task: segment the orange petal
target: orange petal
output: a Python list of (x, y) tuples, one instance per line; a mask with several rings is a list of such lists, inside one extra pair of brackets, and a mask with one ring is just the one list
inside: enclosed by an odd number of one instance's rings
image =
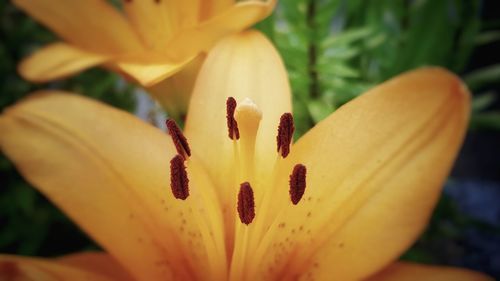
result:
[(105, 1), (99, 0), (76, 0), (72, 1), (62, 0), (13, 0), (14, 4), (45, 25), (67, 41), (89, 51), (94, 51), (103, 54), (116, 54), (116, 52), (135, 52), (143, 49), (142, 45), (129, 24), (122, 14)]
[(125, 269), (111, 256), (109, 254), (96, 252), (86, 252), (82, 253), (73, 254), (61, 257), (56, 260), (59, 264), (66, 265), (80, 269), (85, 271), (94, 272), (107, 277), (113, 280), (129, 281), (133, 281), (133, 279)]
[(27, 281), (31, 280), (42, 281), (111, 281), (124, 280), (122, 279), (118, 279), (110, 278), (110, 276), (102, 275), (99, 271), (95, 271), (89, 268), (82, 268), (62, 263), (55, 259), (45, 259), (22, 257), (18, 256), (0, 255), (0, 280), (10, 281), (11, 280)]
[[(55, 92), (37, 94), (10, 108), (0, 117), (0, 148), (13, 161), (23, 176), (65, 212), (139, 280), (160, 280), (171, 278), (187, 279), (203, 272), (214, 274), (223, 270), (225, 261), (222, 241), (220, 210), (217, 200), (205, 200), (214, 189), (193, 160), (189, 162), (191, 197), (184, 201), (177, 200), (171, 195), (170, 184), (169, 162), (176, 152), (169, 137), (164, 133), (146, 124), (129, 114), (76, 95)], [(204, 223), (206, 215), (210, 217), (210, 226)], [(201, 246), (193, 248), (190, 243)], [(193, 237), (184, 233), (194, 233)], [(190, 269), (200, 268), (199, 272)]]
[(195, 154), (200, 157), (212, 178), (216, 183), (220, 196), (225, 199), (228, 208), (234, 208), (231, 200), (235, 201), (235, 194), (233, 158), (233, 142), (229, 139), (226, 118), (226, 99), (231, 96), (240, 102), (247, 98), (251, 99), (262, 112), (262, 118), (256, 140), (256, 150), (258, 174), (269, 174), (276, 158), (276, 135), (280, 117), (282, 113), (291, 111), (290, 91), (286, 72), (280, 57), (273, 45), (260, 33), (256, 31), (246, 31), (224, 39), (213, 48), (209, 54), (199, 73), (192, 96), (186, 122), (185, 131), (187, 137)]
[[(273, 264), (273, 259), (278, 252), (282, 255), (291, 254), (291, 258), (279, 262), (275, 274), (293, 275), (299, 272), (316, 276), (320, 279), (327, 278), (326, 272), (334, 272), (339, 280), (359, 280), (375, 272), (397, 257), (407, 249), (424, 229), (463, 139), (469, 116), (469, 92), (456, 76), (440, 68), (423, 68), (399, 76), (375, 88), (344, 106), (308, 132), (293, 148), (291, 157), (287, 158), (289, 172), (297, 162), (307, 166), (307, 186), (301, 202), (295, 206), (289, 202), (287, 174), (281, 176), (281, 193), (274, 202), (276, 209), (284, 209), (271, 226), (268, 249), (264, 252), (264, 264)], [(271, 248), (271, 244), (282, 244), (286, 246)], [(281, 222), (286, 222), (286, 229), (279, 228)], [(278, 200), (286, 200), (281, 207)], [(266, 267), (261, 265), (263, 275)], [(309, 274), (304, 267), (309, 267)]]
[(116, 64), (117, 67), (131, 77), (136, 80), (142, 85), (146, 87), (152, 86), (181, 70), (184, 66), (190, 63), (195, 57), (188, 57), (187, 59), (177, 62), (164, 62), (150, 63), (152, 62), (137, 63), (121, 62)]
[(38, 82), (44, 82), (69, 76), (91, 67), (98, 65), (109, 59), (108, 57), (94, 53), (85, 51), (68, 44), (62, 43), (54, 43), (39, 50), (27, 58), (23, 60), (19, 67), (20, 74), (27, 80)]
[(276, 1), (272, 0), (267, 2), (259, 1), (242, 1), (226, 9), (212, 18), (192, 28), (180, 30), (168, 43), (168, 54), (175, 58), (183, 58), (198, 54), (201, 51), (208, 50), (219, 40), (225, 36), (238, 32), (250, 27), (266, 17), (272, 12)]
[(429, 266), (410, 263), (398, 262), (388, 267), (381, 272), (368, 279), (368, 281), (423, 281), (421, 280), (430, 281), (492, 281), (495, 279), (480, 273), (464, 269), (448, 267), (433, 266)]

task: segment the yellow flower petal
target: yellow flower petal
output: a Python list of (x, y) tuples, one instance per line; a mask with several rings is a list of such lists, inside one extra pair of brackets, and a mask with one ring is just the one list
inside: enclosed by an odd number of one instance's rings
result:
[(270, 1), (246, 1), (240, 2), (226, 9), (212, 18), (190, 29), (185, 29), (177, 33), (168, 43), (168, 54), (175, 58), (183, 58), (197, 54), (201, 51), (210, 49), (217, 41), (225, 36), (241, 31), (249, 27), (268, 16), (274, 8), (276, 0)]
[[(178, 2), (185, 2), (183, 1), (151, 1), (135, 0), (131, 1), (123, 1), (124, 9), (132, 24), (139, 33), (148, 50), (163, 51), (167, 48), (167, 43), (177, 29), (175, 15), (175, 11), (172, 6), (176, 6)], [(195, 9), (192, 13), (195, 13)]]
[[(69, 94), (53, 93), (35, 95), (7, 110), (0, 118), (0, 145), (2, 150), (15, 164), (23, 176), (64, 211), (133, 274), (137, 280), (157, 280), (176, 277), (182, 279), (190, 278), (194, 274), (208, 273), (217, 276), (224, 268), (225, 255), (222, 241), (220, 208), (214, 194), (214, 189), (193, 160), (189, 164), (191, 195), (186, 201), (175, 200), (170, 191), (169, 161), (176, 152), (167, 135), (128, 114), (85, 98)], [(210, 216), (210, 225), (202, 224), (200, 217)], [(194, 272), (191, 268), (198, 268), (201, 272)], [(210, 263), (211, 259), (220, 264)], [(193, 233), (193, 237), (184, 233)]]
[[(392, 265), (376, 275), (368, 279), (368, 281), (447, 281), (492, 281), (495, 279), (480, 273), (458, 268), (433, 266), (428, 266), (409, 263), (400, 262)], [(330, 280), (329, 278), (324, 280)]]
[[(234, 97), (238, 103), (247, 98), (251, 99), (262, 112), (262, 116), (256, 142), (256, 150), (258, 174), (269, 174), (276, 157), (276, 135), (280, 117), (282, 113), (291, 111), (290, 91), (286, 72), (280, 57), (270, 42), (260, 33), (256, 31), (247, 31), (227, 38), (218, 43), (210, 53), (201, 69), (196, 82), (191, 101), (185, 127), (185, 132), (193, 150), (203, 162), (217, 186), (222, 199), (228, 196), (229, 200), (235, 200), (235, 190), (240, 186), (234, 186), (232, 170), (233, 152), (233, 142), (229, 139), (226, 118), (226, 99), (230, 96)], [(228, 207), (232, 209), (236, 206), (229, 203)], [(271, 72), (273, 79), (268, 79)]]
[(236, 0), (202, 0), (204, 1), (200, 1), (201, 7), (199, 12), (200, 14), (199, 15), (200, 21), (204, 21), (212, 17), (218, 13), (235, 4)]
[[(307, 187), (302, 201), (296, 206), (288, 202), (268, 233), (276, 236), (267, 240), (284, 247), (268, 247), (263, 264), (273, 264), (275, 274), (293, 275), (301, 272), (314, 275), (323, 280), (328, 277), (327, 272), (334, 272), (338, 280), (358, 280), (371, 274), (399, 256), (418, 236), (426, 225), (463, 138), (468, 119), (469, 101), (468, 91), (456, 76), (444, 70), (436, 68), (425, 68), (404, 74), (375, 88), (341, 108), (306, 134), (294, 147), (288, 162), (289, 172), (297, 162), (307, 166)], [(288, 198), (287, 177), (282, 175), (281, 194), (276, 198)], [(273, 260), (277, 255), (286, 256), (295, 251), (301, 252), (275, 264)], [(262, 275), (268, 269), (262, 266)], [(308, 266), (311, 274), (304, 270)], [(280, 227), (286, 221), (286, 226)]]
[(49, 45), (37, 51), (27, 58), (25, 58), (19, 66), (19, 72), (27, 80), (38, 82), (44, 82), (65, 77), (102, 63), (109, 59), (108, 57), (94, 53), (85, 51), (68, 44), (62, 43), (61, 42)]
[(56, 259), (58, 264), (65, 265), (77, 268), (85, 271), (92, 272), (105, 276), (113, 280), (128, 281), (133, 281), (132, 277), (129, 274), (122, 266), (118, 264), (116, 260), (111, 256), (105, 253), (93, 252), (83, 252), (85, 253), (80, 253), (64, 256)]
[(107, 54), (115, 52), (136, 52), (143, 49), (142, 45), (135, 33), (123, 15), (105, 1), (99, 0), (77, 0), (73, 1), (61, 0), (13, 0), (14, 4), (45, 25), (67, 41), (89, 51)]
[(90, 280), (95, 281), (111, 281), (116, 280), (108, 277), (110, 276), (101, 275), (100, 272), (67, 265), (54, 259), (41, 259), (4, 255), (0, 255), (0, 280), (25, 280), (48, 281), (86, 281)]
[(117, 68), (136, 80), (141, 84), (146, 87), (151, 86), (161, 81), (179, 71), (186, 65), (192, 61), (196, 57), (194, 56), (178, 62), (167, 62), (149, 63), (151, 62), (140, 63), (120, 62), (116, 64)]
[(177, 120), (184, 120), (189, 102), (198, 73), (206, 57), (207, 56), (203, 54), (198, 56), (186, 65), (180, 71), (168, 78), (148, 88), (147, 90), (162, 106), (169, 113), (167, 114)]

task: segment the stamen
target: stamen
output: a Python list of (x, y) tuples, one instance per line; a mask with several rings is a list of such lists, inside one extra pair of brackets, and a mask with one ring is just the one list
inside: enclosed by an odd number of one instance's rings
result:
[(238, 196), (237, 210), (240, 218), (241, 222), (247, 225), (251, 223), (255, 216), (255, 207), (253, 190), (248, 182), (245, 182), (240, 185), (240, 190)]
[(293, 117), (291, 113), (284, 113), (280, 119), (280, 123), (278, 128), (277, 143), (277, 149), (278, 153), (280, 153), (283, 158), (286, 158), (290, 151), (290, 146), (293, 136), (294, 130), (294, 126)]
[(306, 174), (307, 170), (305, 166), (301, 164), (297, 164), (294, 168), (292, 173), (290, 176), (289, 184), (290, 188), (289, 191), (291, 200), (294, 205), (298, 204), (298, 203), (301, 199), (305, 191), (306, 185)]
[(239, 133), (238, 124), (234, 117), (235, 110), (237, 105), (236, 100), (232, 97), (228, 97), (228, 98), (226, 102), (226, 115), (228, 131), (228, 135), (230, 139), (234, 140), (238, 140), (240, 137)]
[(186, 168), (184, 164), (184, 157), (178, 154), (171, 159), (170, 164), (170, 170), (171, 174), (170, 178), (171, 184), (171, 189), (173, 194), (175, 198), (179, 199), (184, 200), (189, 196), (189, 189), (188, 185), (189, 181), (187, 174)]
[(178, 154), (182, 156), (186, 160), (191, 154), (190, 148), (186, 138), (185, 137), (182, 132), (173, 119), (169, 119), (166, 121), (166, 125), (170, 134), (172, 138), (172, 140), (176, 148)]

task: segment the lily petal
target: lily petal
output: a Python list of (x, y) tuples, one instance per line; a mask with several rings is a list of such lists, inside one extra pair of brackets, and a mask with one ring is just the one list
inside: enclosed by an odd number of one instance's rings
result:
[(19, 66), (19, 72), (27, 80), (38, 82), (44, 82), (65, 77), (77, 73), (86, 69), (100, 64), (108, 60), (109, 57), (82, 50), (71, 45), (59, 42), (47, 46), (37, 51), (29, 57), (24, 59)]
[(272, 11), (276, 2), (275, 0), (265, 1), (246, 1), (240, 2), (228, 8), (212, 18), (190, 29), (184, 29), (171, 39), (168, 44), (168, 52), (172, 57), (181, 58), (192, 56), (197, 54), (202, 51), (208, 51), (217, 41), (225, 36), (235, 33), (248, 28), (259, 21), (267, 17)]
[(429, 266), (402, 262), (398, 262), (388, 267), (381, 272), (368, 279), (368, 281), (419, 281), (423, 280), (430, 281), (492, 281), (495, 279), (480, 273), (458, 268), (433, 266)]
[[(274, 274), (290, 276), (299, 272), (316, 276), (324, 281), (327, 270), (321, 270), (326, 266), (340, 280), (359, 280), (372, 274), (403, 253), (419, 235), (426, 225), (457, 152), (462, 142), (469, 115), (469, 98), (468, 91), (456, 76), (440, 68), (424, 68), (401, 75), (375, 88), (344, 106), (311, 130), (294, 147), (291, 157), (287, 158), (290, 172), (294, 164), (301, 163), (307, 167), (307, 186), (303, 199), (297, 206), (287, 203), (283, 211), (275, 220), (269, 233), (275, 233), (271, 243), (284, 244), (279, 253), (292, 255), (290, 259), (279, 262)], [(273, 259), (277, 253), (270, 247), (264, 264), (274, 264)], [(284, 180), (281, 195), (276, 198), (287, 198), (287, 184)], [(287, 224), (284, 230), (278, 226), (287, 217)], [(309, 274), (304, 267), (309, 267)]]
[(67, 265), (73, 267), (78, 268), (85, 271), (94, 272), (107, 277), (113, 280), (133, 281), (134, 280), (125, 269), (121, 267), (113, 257), (108, 254), (104, 253), (94, 252), (87, 252), (81, 253), (73, 254), (61, 257), (56, 260), (59, 264)]
[[(23, 176), (64, 211), (139, 280), (187, 279), (194, 278), (191, 268), (201, 268), (200, 274), (223, 268), (223, 265), (210, 265), (210, 260), (224, 260), (222, 243), (215, 241), (223, 235), (215, 230), (222, 229), (220, 215), (215, 210), (221, 210), (216, 200), (197, 200), (214, 189), (193, 160), (189, 166), (192, 200), (181, 201), (174, 198), (170, 192), (169, 160), (175, 155), (175, 149), (170, 139), (162, 132), (146, 124), (129, 114), (98, 103), (89, 99), (66, 93), (39, 93), (8, 109), (0, 118), (0, 145), (2, 150), (15, 164)], [(210, 216), (211, 225), (201, 225), (199, 217)], [(194, 237), (184, 235), (183, 231), (194, 233)], [(189, 247), (189, 243), (203, 245), (199, 247)], [(206, 238), (211, 231), (214, 238)], [(204, 189), (197, 188), (202, 181)], [(216, 259), (212, 255), (223, 255)], [(122, 235), (125, 229), (128, 235)]]
[(116, 279), (112, 279), (107, 276), (94, 271), (80, 268), (65, 264), (53, 259), (45, 259), (29, 258), (16, 256), (0, 255), (0, 280), (26, 280), (49, 281), (86, 281), (90, 280), (101, 281), (107, 281), (118, 280)]
[(167, 47), (167, 43), (177, 29), (175, 18), (175, 10), (172, 9), (176, 2), (185, 2), (183, 1), (146, 1), (140, 0), (138, 1), (123, 1), (124, 10), (134, 27), (140, 35), (148, 50), (163, 51)]
[(73, 1), (59, 0), (13, 0), (14, 4), (45, 25), (67, 41), (89, 51), (94, 51), (99, 53), (122, 52), (137, 52), (143, 49), (142, 45), (138, 38), (125, 18), (106, 1), (96, 0), (77, 0)]
[(146, 87), (151, 86), (161, 81), (179, 71), (186, 65), (190, 63), (195, 57), (194, 55), (193, 57), (189, 57), (184, 60), (177, 62), (153, 63), (146, 63), (142, 64), (138, 63), (129, 63), (125, 62), (117, 63), (116, 66), (121, 70), (144, 86)]
[[(246, 98), (251, 99), (258, 107), (262, 111), (262, 115), (256, 141), (256, 165), (258, 174), (269, 174), (276, 158), (276, 141), (277, 128), (281, 114), (285, 112), (291, 112), (290, 90), (286, 71), (279, 55), (271, 43), (260, 33), (256, 31), (247, 31), (229, 37), (220, 41), (210, 52), (201, 69), (197, 79), (191, 100), (185, 128), (185, 133), (195, 154), (202, 160), (210, 175), (216, 184), (221, 198), (227, 197), (234, 200), (235, 191), (239, 185), (235, 186), (233, 169), (233, 141), (228, 138), (226, 122), (226, 99), (231, 96), (239, 102)], [(268, 79), (271, 72), (273, 79)], [(232, 209), (235, 205), (227, 206)]]

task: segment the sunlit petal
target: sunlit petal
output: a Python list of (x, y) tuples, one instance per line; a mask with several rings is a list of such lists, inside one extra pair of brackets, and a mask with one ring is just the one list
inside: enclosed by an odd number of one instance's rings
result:
[[(195, 152), (204, 163), (215, 182), (222, 197), (228, 196), (233, 198), (231, 189), (235, 189), (232, 172), (233, 150), (233, 143), (229, 138), (226, 123), (226, 99), (231, 96), (240, 102), (247, 98), (253, 101), (262, 112), (256, 143), (256, 150), (258, 174), (269, 174), (277, 155), (275, 142), (280, 116), (283, 112), (291, 112), (290, 92), (287, 75), (280, 57), (272, 45), (263, 35), (256, 31), (248, 31), (224, 39), (210, 52), (201, 70), (197, 80), (191, 101), (186, 123), (186, 134)], [(273, 79), (268, 79), (271, 72)]]
[(190, 29), (185, 29), (174, 36), (168, 44), (168, 53), (173, 57), (181, 58), (196, 54), (204, 50), (208, 50), (219, 40), (225, 36), (235, 33), (250, 27), (254, 24), (268, 16), (274, 7), (276, 1), (243, 1), (231, 6), (208, 20)]
[[(275, 273), (293, 276), (301, 271), (303, 275), (327, 272), (326, 267), (340, 280), (357, 280), (371, 274), (399, 256), (417, 237), (426, 225), (463, 138), (468, 119), (469, 97), (468, 92), (457, 77), (444, 70), (435, 68), (426, 68), (404, 74), (371, 90), (343, 107), (308, 132), (296, 145), (289, 160), (289, 171), (297, 162), (307, 166), (307, 187), (302, 201), (297, 206), (287, 203), (269, 232), (277, 237), (269, 240), (284, 247), (270, 247), (264, 261), (276, 268)], [(286, 177), (282, 175), (282, 194), (276, 198), (288, 198)], [(273, 260), (277, 254), (290, 256), (274, 264)], [(280, 224), (286, 222), (286, 227), (279, 228)], [(309, 267), (310, 274), (304, 268)], [(319, 275), (319, 279), (328, 277)], [(268, 268), (261, 268), (264, 273)]]
[[(147, 62), (142, 63), (122, 62), (118, 62), (116, 65), (117, 68), (125, 73), (140, 83), (145, 86), (151, 86), (161, 81), (179, 71), (186, 65), (194, 59), (194, 57), (188, 57), (187, 59), (177, 62), (159, 62), (155, 63)], [(169, 93), (164, 93), (167, 95)]]
[[(401, 263), (395, 263), (376, 275), (368, 279), (368, 281), (447, 281), (494, 281), (491, 277), (475, 272), (469, 270), (449, 267), (430, 266), (407, 263), (399, 262)], [(327, 281), (331, 279), (323, 279)]]
[[(0, 143), (2, 151), (15, 163), (21, 174), (64, 211), (111, 254), (139, 280), (161, 280), (175, 277), (183, 279), (205, 272), (216, 275), (224, 270), (224, 253), (222, 240), (220, 210), (209, 180), (193, 160), (189, 164), (189, 170), (192, 196), (185, 201), (175, 200), (170, 191), (169, 161), (175, 153), (172, 143), (166, 134), (142, 122), (131, 115), (82, 97), (65, 93), (48, 93), (35, 95), (7, 110), (0, 119)], [(201, 218), (207, 215), (211, 224), (203, 225)], [(199, 268), (200, 272), (194, 272), (191, 268)]]
[(109, 59), (109, 57), (90, 52), (88, 52), (65, 43), (54, 43), (43, 48), (37, 51), (29, 57), (25, 58), (19, 66), (19, 73), (27, 80), (39, 82), (44, 82), (65, 77), (102, 63)]
[(114, 8), (107, 1), (97, 0), (76, 0), (72, 1), (62, 0), (13, 0), (14, 4), (45, 25), (67, 41), (89, 51), (107, 54), (114, 52), (136, 52), (143, 49), (142, 45), (126, 19)]

